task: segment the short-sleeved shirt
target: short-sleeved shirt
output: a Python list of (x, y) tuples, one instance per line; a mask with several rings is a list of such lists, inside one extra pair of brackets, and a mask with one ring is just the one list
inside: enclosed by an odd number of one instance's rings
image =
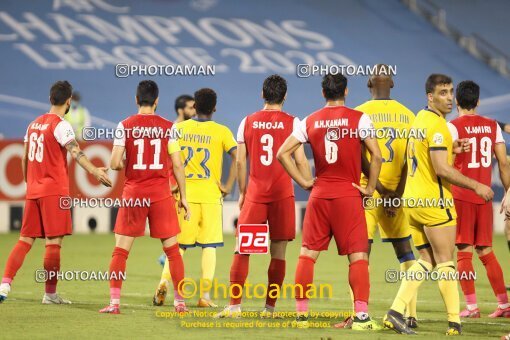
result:
[(262, 110), (246, 116), (241, 122), (237, 134), (237, 142), (241, 144), (245, 144), (249, 161), (249, 179), (246, 196), (247, 199), (253, 202), (264, 203), (281, 200), (285, 198), (294, 196), (294, 190), (291, 178), (276, 158), (277, 151), (299, 123), (299, 119), (287, 113), (276, 110)]
[[(377, 139), (383, 160), (379, 177), (379, 181), (389, 190), (395, 190), (399, 184), (403, 166), (404, 166), (406, 157), (406, 150), (408, 133), (415, 118), (414, 113), (396, 100), (388, 99), (382, 99), (380, 100), (370, 100), (355, 108), (355, 109), (365, 113), (370, 117), (374, 125), (374, 128), (378, 130), (377, 135), (384, 137)], [(362, 174), (361, 184), (365, 186), (368, 181), (367, 177)], [(370, 160), (370, 155), (367, 150), (366, 155), (368, 160)]]
[(200, 120), (196, 117), (176, 124), (175, 126), (185, 169), (186, 181), (186, 192), (188, 201), (194, 203), (222, 203), (222, 194), (220, 189), (223, 163), (223, 152), (229, 153), (237, 147), (237, 143), (231, 131), (225, 126), (210, 120)]
[[(453, 140), (468, 138), (471, 146), (471, 151), (457, 154), (454, 161), (454, 166), (464, 175), (488, 186), (491, 186), (492, 172), (492, 161), (494, 153), (494, 148), (497, 143), (505, 143), (503, 138), (501, 128), (495, 120), (475, 114), (461, 116), (453, 120), (448, 124)], [(471, 190), (452, 185), (452, 193), (455, 200), (460, 200), (478, 204), (485, 204), (485, 201), (477, 195)]]
[(75, 139), (75, 135), (70, 124), (58, 115), (51, 113), (47, 113), (40, 116), (31, 123), (28, 127), (23, 141), (27, 144), (28, 149), (27, 166), (27, 186), (26, 199), (33, 199), (52, 195), (69, 196), (69, 184), (67, 160), (67, 150), (64, 146)]
[(123, 198), (148, 198), (153, 203), (170, 197), (171, 193), (169, 182), (170, 159), (169, 154), (179, 151), (178, 143), (174, 137), (174, 133), (172, 129), (173, 123), (156, 114), (134, 114), (118, 124), (114, 146), (124, 146), (126, 156), (125, 165), (125, 172), (126, 178), (123, 191)]
[(443, 180), (436, 174), (432, 164), (430, 153), (443, 150), (447, 152), (448, 164), (452, 165), (452, 153), (453, 141), (445, 119), (443, 116), (426, 108), (418, 113), (411, 128), (417, 132), (411, 134), (408, 143), (408, 176), (405, 191), (403, 197), (410, 199), (442, 199), (442, 202), (452, 198), (450, 183)]
[(296, 139), (302, 143), (308, 142), (311, 146), (314, 159), (316, 180), (311, 193), (311, 197), (321, 198), (360, 197), (360, 192), (351, 183), (360, 184), (362, 143), (365, 138), (373, 136), (373, 125), (368, 115), (356, 110), (351, 109), (344, 106), (327, 106), (304, 118), (292, 134)]

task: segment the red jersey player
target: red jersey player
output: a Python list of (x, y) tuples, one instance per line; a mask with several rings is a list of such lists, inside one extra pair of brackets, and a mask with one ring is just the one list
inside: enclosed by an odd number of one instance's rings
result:
[[(373, 125), (368, 115), (344, 106), (347, 89), (347, 79), (341, 74), (324, 76), (322, 83), (322, 93), (327, 102), (325, 107), (304, 118), (298, 127), (284, 143), (278, 152), (278, 158), (288, 173), (301, 187), (312, 190), (306, 211), (303, 225), (302, 246), (296, 271), (296, 304), (298, 315), (295, 325), (300, 328), (308, 328), (308, 292), (313, 281), (314, 265), (321, 251), (327, 250), (330, 240), (334, 236), (339, 255), (347, 255), (350, 263), (349, 270), (349, 283), (354, 295), (355, 318), (351, 329), (360, 330), (373, 330), (381, 327), (368, 316), (368, 301), (370, 288), (368, 266), (368, 239), (366, 223), (360, 190), (363, 195), (371, 196), (375, 189), (382, 162), (381, 153), (376, 140), (372, 135)], [(311, 143), (316, 172), (316, 182), (304, 178), (289, 156), (305, 142)], [(361, 170), (362, 145), (371, 153), (371, 161), (367, 186), (363, 188), (359, 186)]]
[[(271, 261), (268, 270), (268, 288), (264, 316), (272, 316), (275, 306), (277, 293), (283, 282), (285, 275), (285, 256), (287, 243), (295, 238), (295, 208), (293, 184), (290, 177), (276, 159), (275, 155), (277, 151), (299, 122), (299, 119), (282, 111), (287, 91), (287, 84), (285, 79), (278, 75), (272, 75), (264, 80), (262, 94), (265, 104), (262, 110), (249, 115), (242, 120), (237, 133), (238, 150), (237, 158), (238, 180), (240, 192), (239, 207), (241, 211), (237, 224), (263, 224), (268, 223), (269, 229)], [(249, 260), (249, 255), (240, 254), (236, 248), (230, 272), (230, 281), (232, 294), (230, 304), (216, 317), (234, 317), (240, 315), (241, 311), (242, 290), (248, 274)], [(304, 147), (299, 147), (294, 154), (296, 163), (305, 178), (312, 178), (308, 162), (304, 152)], [(248, 187), (246, 182), (247, 166), (247, 155), (250, 166)]]
[(31, 248), (36, 238), (46, 238), (44, 261), (44, 267), (46, 274), (45, 292), (42, 304), (68, 304), (72, 302), (62, 298), (56, 293), (57, 279), (57, 274), (60, 269), (60, 249), (64, 236), (72, 234), (71, 213), (67, 204), (69, 193), (69, 185), (67, 159), (67, 150), (71, 153), (73, 159), (99, 181), (107, 186), (111, 186), (111, 182), (106, 173), (107, 168), (97, 168), (88, 159), (80, 149), (75, 139), (75, 135), (71, 126), (63, 117), (69, 110), (71, 104), (72, 86), (68, 81), (58, 81), (51, 86), (50, 95), (51, 108), (48, 113), (41, 115), (29, 124), (24, 140), (24, 154), (22, 162), (23, 175), (27, 185), (26, 198), (21, 231), (19, 240), (11, 252), (6, 265), (0, 288), (0, 302), (6, 299), (10, 289), (11, 282), (22, 265), (26, 255)]
[[(493, 212), (492, 201), (486, 202), (470, 190), (452, 185), (452, 192), (457, 213), (457, 232), (456, 243), (458, 250), (457, 256), (458, 270), (461, 275), (460, 282), (467, 305), (466, 309), (460, 313), (460, 317), (480, 318), (480, 312), (477, 305), (474, 280), (470, 273), (474, 273), (472, 261), (472, 252), (474, 247), (487, 272), (488, 278), (498, 301), (498, 309), (488, 317), (510, 317), (510, 308), (501, 267), (492, 250)], [(475, 112), (479, 102), (479, 86), (471, 81), (462, 81), (456, 88), (456, 98), (459, 117), (450, 122), (449, 126), (453, 139), (469, 139), (470, 151), (457, 154), (454, 161), (454, 165), (462, 174), (488, 186), (491, 186), (492, 160), (494, 154), (498, 162), (501, 180), (506, 191), (510, 186), (510, 168), (507, 161), (506, 148), (500, 127), (496, 121), (479, 115)]]
[[(101, 313), (119, 314), (120, 295), (123, 274), (125, 271), (128, 254), (136, 237), (143, 236), (147, 219), (149, 220), (150, 232), (151, 237), (160, 239), (169, 263), (175, 293), (175, 311), (180, 312), (186, 311), (184, 301), (178, 290), (179, 283), (184, 277), (184, 267), (176, 239), (177, 235), (180, 231), (177, 214), (169, 183), (169, 168), (170, 158), (166, 155), (170, 153), (175, 178), (180, 190), (179, 210), (184, 207), (185, 219), (189, 219), (184, 179), (184, 172), (180, 156), (180, 149), (178, 143), (172, 136), (173, 131), (171, 122), (155, 114), (159, 92), (157, 84), (149, 79), (139, 83), (136, 94), (136, 101), (139, 108), (138, 114), (132, 115), (119, 124), (111, 158), (111, 169), (116, 170), (125, 169), (126, 180), (123, 192), (123, 199), (150, 199), (150, 206), (126, 206), (119, 209), (114, 231), (115, 235), (115, 246), (110, 264), (110, 305), (100, 310)], [(126, 159), (122, 160), (125, 152)]]

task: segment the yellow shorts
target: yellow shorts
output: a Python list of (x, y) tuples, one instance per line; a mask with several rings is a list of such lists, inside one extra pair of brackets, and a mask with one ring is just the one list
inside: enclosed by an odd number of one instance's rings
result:
[(181, 231), (177, 238), (180, 248), (188, 248), (197, 246), (205, 248), (206, 247), (221, 247), (224, 245), (223, 240), (222, 204), (198, 203), (189, 203), (191, 215), (189, 221), (185, 221), (183, 211), (179, 216), (179, 220)]
[(372, 242), (378, 228), (382, 242), (391, 242), (401, 240), (409, 240), (411, 237), (407, 216), (402, 208), (398, 209), (395, 217), (388, 217), (384, 212), (383, 206), (379, 206), (372, 209), (365, 210), (365, 215), (366, 219), (369, 242)]
[(444, 227), (455, 226), (457, 216), (455, 208), (453, 207), (448, 209), (434, 208), (405, 208), (411, 228), (411, 233), (414, 245), (418, 249), (430, 247), (430, 244), (424, 231), (424, 227)]

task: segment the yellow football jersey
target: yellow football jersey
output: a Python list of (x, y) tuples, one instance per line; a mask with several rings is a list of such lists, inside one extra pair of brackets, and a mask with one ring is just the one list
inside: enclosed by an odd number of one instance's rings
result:
[(436, 174), (431, 161), (430, 152), (435, 152), (432, 150), (446, 150), (448, 154), (448, 162), (451, 166), (453, 160), (452, 153), (453, 141), (445, 119), (440, 115), (427, 109), (419, 111), (411, 128), (416, 131), (415, 137), (409, 137), (408, 148), (408, 174), (405, 191), (403, 197), (409, 199), (425, 198), (451, 200), (452, 196), (450, 188), (450, 183), (440, 179)]
[[(394, 190), (396, 189), (400, 180), (402, 168), (404, 164), (406, 155), (405, 153), (408, 133), (415, 117), (413, 112), (396, 100), (386, 99), (382, 100), (370, 100), (355, 108), (356, 110), (364, 112), (370, 117), (377, 132), (376, 136), (383, 159), (379, 180), (387, 189)], [(367, 183), (367, 179), (362, 173), (361, 184), (364, 187)], [(367, 157), (370, 161), (370, 155), (367, 150)]]
[(222, 203), (222, 195), (219, 187), (221, 183), (223, 156), (223, 152), (231, 152), (237, 145), (232, 133), (227, 127), (211, 120), (199, 120), (195, 118), (184, 121), (175, 125), (177, 137), (180, 145), (183, 162), (185, 168), (187, 201), (194, 203)]

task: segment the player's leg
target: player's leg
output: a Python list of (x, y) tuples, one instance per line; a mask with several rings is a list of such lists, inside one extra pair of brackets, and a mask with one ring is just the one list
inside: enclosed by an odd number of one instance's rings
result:
[[(460, 317), (467, 318), (480, 318), (480, 312), (477, 303), (475, 284), (473, 276), (475, 272), (472, 261), (473, 253), (473, 246), (470, 244), (457, 244), (457, 265), (459, 276), (459, 281), (466, 303), (466, 308), (460, 312)], [(457, 239), (459, 239), (459, 230), (457, 230)]]
[(28, 237), (20, 236), (20, 237), (16, 244), (11, 251), (7, 261), (1, 283), (0, 284), (0, 303), (7, 299), (7, 297), (11, 289), (11, 284), (16, 274), (21, 267), (27, 254), (30, 250), (36, 238)]
[(44, 269), (46, 273), (45, 292), (42, 302), (44, 304), (70, 304), (71, 302), (60, 297), (57, 293), (58, 274), (60, 270), (60, 253), (63, 237), (47, 237), (46, 239), (44, 261)]
[(177, 238), (178, 237), (174, 236), (169, 238), (161, 238), (162, 243), (164, 252), (167, 257), (167, 261), (169, 264), (169, 268), (171, 275), (171, 279), (173, 284), (174, 292), (174, 307), (176, 311), (180, 313), (188, 311), (187, 310), (182, 292), (180, 290), (180, 284), (183, 280), (185, 276), (185, 270), (182, 256), (179, 250), (179, 246), (177, 242)]
[(352, 325), (352, 330), (376, 330), (381, 328), (375, 321), (370, 318), (368, 311), (368, 305), (370, 290), (370, 284), (368, 262), (368, 239), (367, 226), (363, 207), (361, 197), (343, 197), (330, 200), (331, 226), (333, 234), (339, 255), (347, 255), (349, 260), (349, 285), (353, 293), (354, 307), (355, 314)]
[(48, 196), (39, 199), (39, 204), (46, 243), (44, 259), (44, 268), (47, 274), (45, 289), (45, 293), (42, 300), (42, 304), (70, 304), (71, 302), (60, 297), (56, 292), (58, 273), (60, 269), (60, 254), (62, 243), (64, 236), (72, 234), (72, 227), (71, 214), (69, 209), (60, 209), (60, 196)]
[(268, 290), (264, 312), (268, 312), (265, 316), (272, 316), (274, 311), (278, 295), (281, 289), (286, 273), (286, 250), (288, 242), (295, 238), (295, 204), (294, 197), (289, 197), (278, 201), (269, 203), (268, 214), (269, 232), (271, 241), (270, 248), (271, 259), (268, 270)]
[[(381, 238), (382, 242), (391, 242), (396, 256), (400, 264), (400, 271), (405, 272), (416, 263), (415, 257), (411, 245), (411, 233), (409, 224), (409, 220), (402, 207), (395, 211), (395, 215), (390, 217), (383, 211), (379, 219)], [(417, 295), (414, 295), (407, 305), (406, 308), (406, 323), (411, 328), (418, 328), (417, 320), (416, 305)]]
[(420, 258), (411, 267), (407, 269), (406, 274), (403, 279), (397, 294), (390, 309), (385, 316), (383, 320), (385, 327), (393, 330), (398, 333), (409, 334), (416, 334), (406, 322), (404, 315), (406, 309), (412, 299), (416, 297), (419, 288), (435, 264), (432, 250), (426, 235), (421, 225), (422, 221), (417, 207), (406, 211), (406, 214), (409, 219), (410, 229), (414, 245), (418, 250), (420, 254)]
[(493, 211), (492, 202), (488, 202), (488, 203), (476, 206), (477, 212), (475, 243), (475, 248), (478, 256), (486, 270), (488, 278), (498, 303), (497, 310), (488, 316), (490, 317), (510, 317), (510, 306), (504, 282), (504, 278), (502, 269), (492, 249), (493, 227)]
[[(163, 268), (161, 276), (160, 283), (164, 283), (168, 284), (171, 280), (171, 276), (168, 264), (167, 256), (164, 252), (158, 259), (159, 263), (163, 266)], [(157, 293), (154, 298), (153, 303), (155, 305), (162, 305), (164, 302), (164, 298), (161, 302), (156, 301)], [(183, 215), (183, 213), (179, 215), (178, 216), (179, 222), (179, 226), (182, 226)], [(177, 198), (175, 196), (173, 200), (177, 200), (179, 195), (177, 194)], [(177, 210), (177, 204), (176, 202), (175, 206), (176, 212)], [(182, 256), (183, 255), (184, 251), (180, 251)], [(165, 296), (166, 298), (166, 293)]]
[(103, 313), (120, 314), (120, 302), (121, 290), (126, 271), (126, 264), (129, 253), (136, 237), (144, 236), (149, 207), (121, 207), (118, 211), (117, 217), (114, 229), (115, 237), (115, 245), (109, 267), (110, 283), (110, 304), (98, 312)]
[(152, 203), (148, 212), (148, 219), (151, 238), (156, 238), (160, 239), (169, 265), (169, 269), (174, 291), (174, 307), (177, 312), (185, 312), (187, 311), (179, 284), (180, 285), (184, 278), (184, 268), (183, 259), (179, 251), (179, 246), (177, 242), (177, 236), (180, 231), (178, 215), (175, 209), (175, 201), (173, 197), (168, 197), (166, 199)]
[(331, 229), (329, 219), (329, 209), (328, 200), (311, 197), (308, 202), (303, 224), (302, 237), (302, 245), (295, 273), (295, 292), (297, 317), (293, 325), (299, 328), (308, 328), (309, 295), (307, 295), (309, 289), (313, 283), (314, 271), (314, 267), (321, 250), (327, 250), (331, 237)]
[(472, 260), (473, 254), (473, 247), (475, 239), (476, 211), (476, 205), (468, 202), (455, 200), (455, 205), (457, 213), (457, 230), (456, 243), (458, 251), (457, 254), (457, 266), (459, 274), (459, 281), (467, 306), (460, 314), (461, 317), (476, 318), (480, 318), (480, 312), (478, 308), (474, 280), (471, 278), (474, 272)]
[[(505, 222), (505, 228), (504, 228), (507, 241), (507, 243), (509, 251), (510, 251), (510, 219), (506, 219)], [(506, 284), (506, 289), (509, 290), (510, 290), (510, 284), (508, 284), (507, 286)]]
[(439, 274), (439, 278), (438, 283), (441, 294), (446, 307), (449, 325), (447, 332), (448, 335), (457, 335), (461, 333), (459, 310), (459, 295), (457, 283), (455, 266), (453, 261), (454, 255), (456, 235), (456, 225), (450, 225), (455, 222), (455, 216), (452, 222), (445, 223), (441, 226), (437, 226), (425, 227), (425, 232), (431, 244), (435, 260), (437, 264), (436, 267)]
[(11, 289), (11, 284), (15, 276), (22, 265), (36, 238), (40, 237), (44, 237), (44, 232), (38, 200), (26, 200), (23, 212), (22, 226), (19, 239), (11, 251), (7, 261), (1, 283), (0, 284), (0, 303), (7, 299), (7, 297)]
[[(384, 210), (382, 206), (380, 207), (369, 208), (365, 207), (365, 217), (367, 226), (368, 242), (368, 255), (370, 255), (373, 241), (378, 229), (380, 213)], [(334, 325), (335, 328), (351, 329), (355, 314), (354, 295), (352, 290), (349, 286), (349, 292), (351, 300), (352, 308), (352, 313), (341, 322)]]
[[(188, 203), (190, 210), (190, 221), (185, 220), (183, 212), (178, 215), (180, 229), (180, 233), (177, 237), (177, 241), (180, 246), (179, 251), (182, 257), (186, 248), (195, 247), (196, 240), (198, 233), (198, 225), (200, 220), (201, 212), (200, 204), (194, 203)], [(165, 262), (161, 277), (153, 299), (153, 305), (160, 306), (164, 304), (172, 279), (167, 255), (165, 253)]]
[(198, 307), (218, 307), (211, 299), (210, 292), (214, 278), (216, 266), (216, 247), (223, 247), (223, 231), (222, 210), (223, 208), (221, 204), (201, 204), (202, 213), (196, 242), (198, 247), (202, 247), (201, 266), (201, 285), (200, 298), (198, 302)]
[(233, 258), (230, 270), (230, 284), (229, 291), (231, 295), (229, 305), (214, 317), (220, 318), (229, 317), (239, 317), (241, 314), (241, 306), (243, 290), (249, 271), (249, 264), (250, 256), (247, 254), (240, 254), (238, 247), (238, 229), (240, 224), (261, 224), (267, 222), (268, 205), (266, 204), (253, 202), (247, 199), (246, 199), (242, 208), (237, 222), (236, 235), (236, 240)]
[(109, 267), (110, 283), (110, 304), (99, 311), (101, 313), (120, 314), (120, 299), (123, 280), (126, 276), (126, 264), (128, 256), (135, 239), (135, 237), (123, 235), (115, 233), (115, 245)]

